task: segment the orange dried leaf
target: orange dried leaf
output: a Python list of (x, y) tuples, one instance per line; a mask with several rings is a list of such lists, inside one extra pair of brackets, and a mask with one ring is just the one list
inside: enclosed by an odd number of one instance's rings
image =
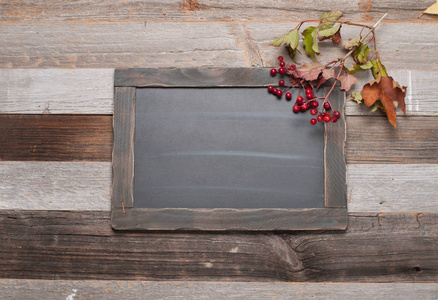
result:
[(375, 80), (374, 80), (369, 83), (365, 84), (361, 92), (365, 104), (369, 107), (373, 105), (377, 100), (380, 100), (384, 107), (389, 121), (396, 128), (396, 105), (394, 102), (398, 103), (404, 113), (406, 113), (404, 100), (405, 96), (405, 90), (400, 87), (396, 81), (394, 81), (392, 77), (381, 77)]

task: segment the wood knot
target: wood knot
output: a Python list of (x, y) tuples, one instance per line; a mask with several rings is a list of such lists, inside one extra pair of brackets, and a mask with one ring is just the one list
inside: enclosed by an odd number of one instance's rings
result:
[(201, 5), (199, 4), (197, 0), (185, 0), (181, 2), (179, 6), (181, 10), (193, 11), (201, 9)]

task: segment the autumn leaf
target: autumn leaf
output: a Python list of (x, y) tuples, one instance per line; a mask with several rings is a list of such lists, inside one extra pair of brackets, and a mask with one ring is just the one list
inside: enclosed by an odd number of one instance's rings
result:
[(359, 71), (369, 69), (373, 67), (373, 65), (371, 61), (367, 61), (365, 64), (357, 65), (359, 64), (354, 64), (353, 67), (345, 67), (345, 70), (350, 74), (354, 74)]
[(326, 68), (322, 70), (322, 76), (327, 80), (331, 78), (334, 78), (335, 76), (335, 70), (333, 69), (328, 69)]
[(396, 108), (399, 104), (404, 113), (406, 113), (404, 99), (406, 90), (401, 88), (396, 81), (394, 81), (392, 77), (385, 76), (381, 76), (374, 80), (369, 83), (365, 84), (361, 92), (365, 104), (369, 107), (373, 105), (378, 99), (382, 104), (389, 121), (396, 128)]
[(342, 15), (343, 13), (340, 11), (336, 10), (334, 11), (326, 12), (322, 13), (321, 18), (321, 20), (319, 26), (319, 30), (325, 30), (331, 28), (335, 23)]
[(293, 49), (297, 49), (299, 42), (299, 34), (298, 29), (294, 29), (288, 33), (281, 36), (269, 44), (276, 47), (277, 47), (283, 44), (287, 46), (289, 46)]
[(297, 68), (297, 74), (302, 78), (307, 81), (311, 81), (316, 80), (324, 68), (324, 66), (318, 63), (311, 63), (307, 64), (303, 64), (298, 70)]
[(346, 73), (346, 74), (339, 77), (339, 81), (341, 82), (341, 89), (347, 91), (350, 89), (353, 84), (357, 82), (357, 78), (352, 75), (348, 73)]
[(318, 41), (317, 36), (318, 28), (313, 26), (310, 26), (302, 32), (303, 38), (304, 36), (303, 43), (305, 47), (305, 51), (308, 56), (312, 58), (312, 60), (316, 61), (316, 57), (315, 54), (319, 54)]
[(350, 50), (359, 45), (360, 43), (361, 36), (359, 35), (353, 39), (350, 40), (344, 43), (342, 43), (345, 49)]
[(351, 96), (351, 101), (353, 101), (357, 103), (358, 104), (364, 103), (363, 102), (363, 98), (361, 94), (362, 93), (353, 92), (352, 94), (351, 92), (350, 98)]
[(438, 0), (437, 1), (437, 3), (436, 3), (429, 7), (420, 14), (419, 18), (421, 18), (423, 14), (429, 14), (438, 15), (438, 4)]
[(368, 44), (365, 44), (360, 42), (359, 44), (352, 54), (354, 61), (358, 64), (363, 64), (367, 62), (368, 61), (368, 57), (370, 50), (370, 49), (368, 46)]

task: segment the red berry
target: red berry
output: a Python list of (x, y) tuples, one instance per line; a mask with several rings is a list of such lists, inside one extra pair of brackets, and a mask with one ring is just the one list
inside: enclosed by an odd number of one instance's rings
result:
[(331, 120), (334, 124), (335, 123), (337, 122), (338, 118), (334, 116), (331, 118)]
[(279, 65), (281, 66), (279, 67), (283, 67), (287, 64), (283, 61), (281, 61)]
[(307, 110), (308, 110), (309, 107), (307, 103), (303, 103), (305, 104), (302, 104), (300, 108), (302, 112), (303, 110), (303, 112)]
[(292, 97), (292, 94), (288, 92), (288, 93), (285, 94), (285, 96), (286, 100), (290, 101)]
[(313, 94), (313, 93), (312, 89), (308, 88), (307, 90), (306, 88), (306, 94)]
[(317, 117), (317, 121), (319, 122), (323, 121), (323, 116), (322, 115), (318, 115)]
[(268, 92), (272, 92), (274, 88), (272, 87), (274, 86), (270, 85), (268, 87)]
[(298, 96), (297, 99), (297, 104), (300, 105), (302, 104), (304, 99), (303, 98), (302, 96)]
[(328, 110), (332, 108), (331, 107), (329, 103), (327, 102), (324, 103), (324, 108)]
[(300, 110), (300, 106), (298, 105), (294, 105), (293, 108), (293, 112), (298, 113)]
[(282, 67), (281, 66), (278, 70), (278, 71), (280, 74), (284, 74), (285, 73), (285, 69)]
[(315, 100), (316, 101), (314, 101), (311, 103), (312, 107), (317, 108), (319, 106), (319, 102)]
[(281, 90), (277, 90), (276, 95), (280, 97), (282, 96), (283, 92)]
[(330, 112), (326, 112), (323, 114), (330, 117)]
[(307, 94), (306, 92), (306, 97), (309, 101), (310, 100), (314, 98), (313, 94), (309, 94), (311, 93)]
[(279, 80), (279, 84), (280, 86), (284, 86), (285, 83), (284, 80)]
[(334, 117), (339, 118), (340, 116), (340, 112), (338, 111), (334, 111), (333, 113)]
[(273, 88), (272, 93), (275, 95), (277, 93), (277, 89), (275, 88)]
[(279, 56), (278, 59), (279, 61), (283, 61), (283, 56)]
[(313, 117), (310, 121), (310, 122), (312, 125), (316, 125), (317, 124), (317, 120), (314, 118)]
[(331, 120), (331, 118), (330, 117), (326, 115), (325, 117), (324, 115), (324, 121), (326, 122), (330, 122)]
[(291, 70), (295, 70), (296, 69), (296, 65), (290, 65), (289, 69)]
[(273, 76), (275, 76), (277, 74), (277, 70), (274, 68), (270, 70), (270, 74)]
[(317, 109), (313, 108), (313, 110), (312, 108), (310, 112), (312, 115), (316, 115), (317, 113)]

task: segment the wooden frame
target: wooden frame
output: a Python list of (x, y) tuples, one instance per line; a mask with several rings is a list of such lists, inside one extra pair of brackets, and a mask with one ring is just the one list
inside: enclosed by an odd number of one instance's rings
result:
[(202, 69), (189, 68), (185, 69), (115, 69), (114, 118), (113, 176), (112, 195), (112, 228), (119, 230), (281, 230), (344, 230), (347, 225), (347, 214), (345, 144), (346, 133), (344, 109), (345, 103), (345, 94), (335, 90), (330, 97), (330, 101), (339, 107), (342, 115), (337, 123), (324, 124), (324, 183), (325, 199), (324, 208), (286, 209), (226, 209), (222, 208), (206, 209), (171, 208), (134, 208), (134, 137), (136, 88), (147, 87), (261, 87), (269, 85), (269, 71), (265, 68), (234, 68)]

